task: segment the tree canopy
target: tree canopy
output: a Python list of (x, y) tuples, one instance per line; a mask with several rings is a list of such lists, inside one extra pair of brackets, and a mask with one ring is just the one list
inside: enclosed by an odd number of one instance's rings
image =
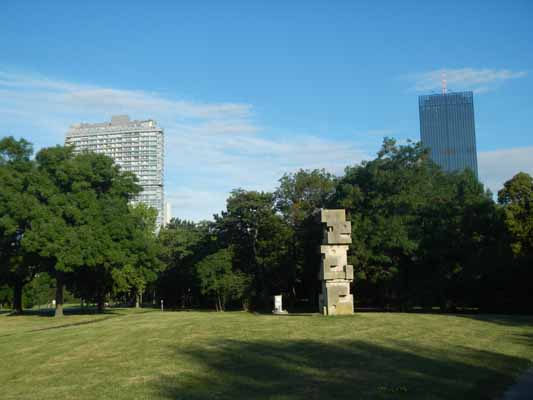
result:
[(0, 303), (10, 302), (16, 312), (22, 312), (23, 303), (37, 304), (55, 288), (56, 314), (61, 316), (64, 289), (83, 301), (96, 303), (100, 312), (109, 299), (141, 306), (143, 299), (164, 299), (167, 307), (213, 306), (220, 311), (230, 308), (270, 309), (273, 295), (282, 294), (289, 309), (315, 310), (320, 286), (317, 278), (320, 262), (321, 227), (316, 216), (319, 208), (344, 208), (351, 223), (353, 242), (350, 247), (349, 262), (354, 265), (355, 279), (353, 291), (357, 305), (405, 310), (438, 307), (443, 310), (476, 309), (505, 312), (531, 311), (533, 287), (533, 177), (523, 172), (511, 178), (498, 193), (498, 204), (471, 171), (446, 173), (431, 161), (428, 151), (419, 143), (398, 144), (387, 137), (375, 158), (346, 168), (339, 177), (322, 170), (300, 170), (282, 176), (276, 189), (271, 192), (237, 189), (230, 193), (225, 208), (210, 221), (195, 222), (175, 219), (159, 230), (155, 225), (156, 211), (135, 201), (141, 189), (133, 174), (124, 172), (107, 156), (91, 153), (76, 154), (72, 148), (59, 146), (42, 149), (33, 159), (31, 143), (9, 137), (0, 140)]
[(158, 259), (159, 253), (155, 238), (155, 215), (152, 210), (128, 205), (141, 190), (132, 174), (121, 171), (111, 158), (101, 154), (89, 153), (75, 154), (72, 148), (59, 146), (43, 149), (31, 160), (31, 146), (23, 139), (17, 141), (12, 138), (6, 138), (0, 142), (0, 174), (4, 184), (0, 193), (0, 207), (3, 212), (0, 222), (2, 250), (2, 280), (14, 287), (16, 308), (20, 309), (21, 288), (38, 272), (47, 272), (56, 280), (56, 316), (62, 316), (63, 294), (65, 285), (86, 300), (95, 300), (102, 311), (106, 297), (111, 293), (120, 293), (128, 290), (141, 291), (157, 277), (157, 272), (162, 266)]

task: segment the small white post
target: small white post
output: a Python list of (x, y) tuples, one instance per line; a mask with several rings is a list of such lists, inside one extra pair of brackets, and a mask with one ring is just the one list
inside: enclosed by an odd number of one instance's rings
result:
[(283, 310), (282, 303), (282, 295), (277, 295), (275, 296), (274, 297), (274, 309), (272, 312), (275, 314), (287, 314), (287, 310)]

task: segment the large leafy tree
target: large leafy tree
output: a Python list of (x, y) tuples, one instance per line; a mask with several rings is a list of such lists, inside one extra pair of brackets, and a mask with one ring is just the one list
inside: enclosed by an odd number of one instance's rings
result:
[(136, 308), (142, 303), (142, 295), (145, 291), (156, 279), (165, 266), (159, 259), (160, 251), (159, 244), (156, 238), (156, 224), (157, 210), (141, 203), (130, 207), (130, 212), (126, 221), (128, 230), (119, 243), (126, 253), (126, 259), (122, 268), (115, 268), (113, 272), (114, 284), (114, 293), (129, 292), (134, 292)]
[(500, 310), (512, 310), (526, 312), (531, 312), (533, 308), (533, 228), (533, 179), (528, 173), (520, 172), (505, 183), (503, 188), (498, 193), (498, 199), (502, 207), (503, 217), (505, 228), (505, 241), (510, 254), (506, 259), (507, 263), (506, 268), (500, 268), (496, 277), (498, 285), (494, 285), (498, 290), (497, 294), (498, 298), (504, 297), (505, 301), (498, 304)]
[(440, 174), (435, 177), (436, 189), (421, 213), (420, 224), (422, 228), (422, 236), (412, 277), (413, 289), (410, 299), (418, 304), (431, 306), (438, 305), (453, 311), (457, 305), (470, 306), (480, 306), (482, 301), (483, 286), (494, 265), (502, 259), (499, 245), (502, 229), (499, 214), (490, 193), (484, 191), (483, 185), (479, 183), (471, 171), (465, 171), (460, 173)]
[(360, 301), (368, 304), (407, 308), (414, 304), (454, 308), (457, 304), (474, 305), (479, 302), (479, 292), (477, 288), (482, 280), (487, 278), (487, 270), (483, 268), (498, 254), (497, 248), (499, 227), (498, 222), (498, 213), (490, 196), (470, 171), (449, 174), (442, 171), (429, 159), (427, 150), (419, 143), (409, 143), (399, 146), (393, 139), (385, 139), (376, 159), (346, 169), (344, 177), (340, 179), (332, 202), (333, 206), (346, 208), (352, 221), (353, 239), (351, 260), (355, 267), (356, 274), (355, 291)]
[(15, 313), (22, 313), (22, 294), (23, 288), (33, 277), (37, 272), (40, 265), (40, 261), (33, 252), (25, 251), (22, 247), (21, 243), (28, 230), (32, 228), (32, 221), (40, 211), (37, 195), (40, 178), (31, 159), (32, 147), (30, 143), (23, 139), (17, 140), (12, 137), (7, 137), (0, 140), (0, 283), (8, 284), (13, 290), (13, 309)]
[(346, 168), (344, 176), (339, 180), (332, 203), (334, 207), (346, 208), (351, 219), (353, 243), (350, 259), (356, 271), (356, 294), (362, 299), (384, 306), (405, 301), (402, 297), (409, 291), (409, 279), (413, 258), (416, 254), (421, 237), (419, 215), (436, 190), (434, 175), (439, 173), (438, 168), (429, 161), (427, 151), (419, 144), (410, 144), (399, 146), (391, 139), (385, 139), (376, 159), (365, 162), (358, 166)]
[(249, 285), (249, 276), (241, 272), (237, 272), (233, 271), (232, 253), (231, 249), (225, 248), (207, 256), (198, 263), (196, 267), (201, 286), (201, 290), (203, 294), (213, 298), (215, 302), (215, 308), (219, 311), (225, 311), (228, 301), (242, 299)]
[(39, 172), (42, 174), (42, 186), (41, 201), (45, 210), (33, 223), (32, 228), (23, 241), (27, 249), (38, 252), (41, 257), (49, 260), (51, 266), (50, 271), (56, 281), (56, 316), (63, 316), (63, 293), (65, 284), (74, 280), (79, 288), (82, 276), (85, 286), (92, 285), (99, 308), (103, 308), (105, 297), (113, 288), (113, 270), (128, 265), (126, 247), (120, 244), (128, 235), (129, 224), (125, 223), (129, 217), (128, 201), (141, 190), (132, 174), (121, 172), (109, 157), (92, 153), (86, 153), (75, 156), (71, 148), (58, 146), (41, 150), (36, 157)]
[(280, 215), (276, 213), (273, 194), (264, 192), (248, 191), (238, 189), (233, 191), (227, 201), (227, 209), (215, 217), (221, 247), (233, 246), (233, 262), (234, 270), (242, 272), (248, 275), (251, 283), (248, 293), (250, 305), (256, 307), (268, 307), (271, 296), (282, 291), (287, 291), (289, 264), (289, 246), (291, 234), (290, 228)]
[(314, 170), (300, 170), (295, 173), (285, 175), (280, 179), (278, 188), (275, 193), (275, 200), (276, 208), (281, 214), (291, 230), (290, 247), (289, 246), (290, 261), (287, 272), (289, 299), (293, 302), (299, 297), (310, 299), (312, 304), (316, 306), (317, 295), (319, 284), (317, 277), (320, 258), (317, 248), (320, 244), (322, 236), (321, 228), (316, 219), (316, 211), (321, 208), (326, 207), (335, 190), (335, 177), (324, 170)]
[(285, 174), (279, 181), (279, 186), (275, 193), (276, 208), (281, 211), (286, 220), (288, 220), (292, 226), (297, 227), (318, 209), (324, 207), (335, 191), (335, 177), (331, 174), (322, 169), (317, 169), (313, 170), (300, 170), (295, 173)]
[(511, 246), (514, 254), (523, 256), (530, 255), (533, 251), (533, 177), (526, 173), (520, 172), (504, 184), (504, 188), (498, 192), (498, 200), (504, 207), (505, 222), (507, 229), (511, 236)]
[(159, 276), (157, 284), (159, 296), (164, 299), (166, 304), (184, 307), (190, 307), (198, 301), (200, 296), (200, 287), (197, 277), (195, 266), (201, 259), (217, 250), (216, 236), (212, 222), (203, 222), (195, 223), (190, 221), (174, 219), (159, 231), (158, 239), (160, 251), (160, 258), (166, 268)]

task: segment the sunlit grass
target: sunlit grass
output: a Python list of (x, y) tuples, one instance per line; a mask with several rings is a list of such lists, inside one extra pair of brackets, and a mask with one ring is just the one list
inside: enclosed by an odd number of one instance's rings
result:
[(239, 312), (224, 313), (113, 309), (104, 315), (68, 315), (61, 320), (37, 315), (14, 317), (0, 314), (1, 395), (2, 399), (245, 399), (329, 399), (348, 398), (383, 399), (387, 398), (428, 399), (490, 398), (501, 393), (514, 377), (529, 366), (533, 357), (533, 317), (465, 316), (387, 313), (362, 313), (347, 317), (257, 315)]

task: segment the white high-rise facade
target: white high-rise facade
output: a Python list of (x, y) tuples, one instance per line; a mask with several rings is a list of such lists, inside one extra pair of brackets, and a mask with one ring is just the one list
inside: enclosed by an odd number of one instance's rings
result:
[(135, 199), (134, 202), (142, 202), (154, 208), (158, 211), (157, 223), (159, 227), (163, 225), (166, 212), (164, 197), (164, 188), (163, 184), (164, 172), (164, 132), (154, 120), (134, 121), (130, 120), (128, 116), (112, 116), (111, 122), (91, 124), (83, 123), (72, 125), (66, 135), (65, 144), (74, 146), (76, 153), (90, 151), (107, 155), (114, 159), (115, 163), (121, 166), (122, 170), (132, 172), (137, 176), (139, 185), (144, 189)]

